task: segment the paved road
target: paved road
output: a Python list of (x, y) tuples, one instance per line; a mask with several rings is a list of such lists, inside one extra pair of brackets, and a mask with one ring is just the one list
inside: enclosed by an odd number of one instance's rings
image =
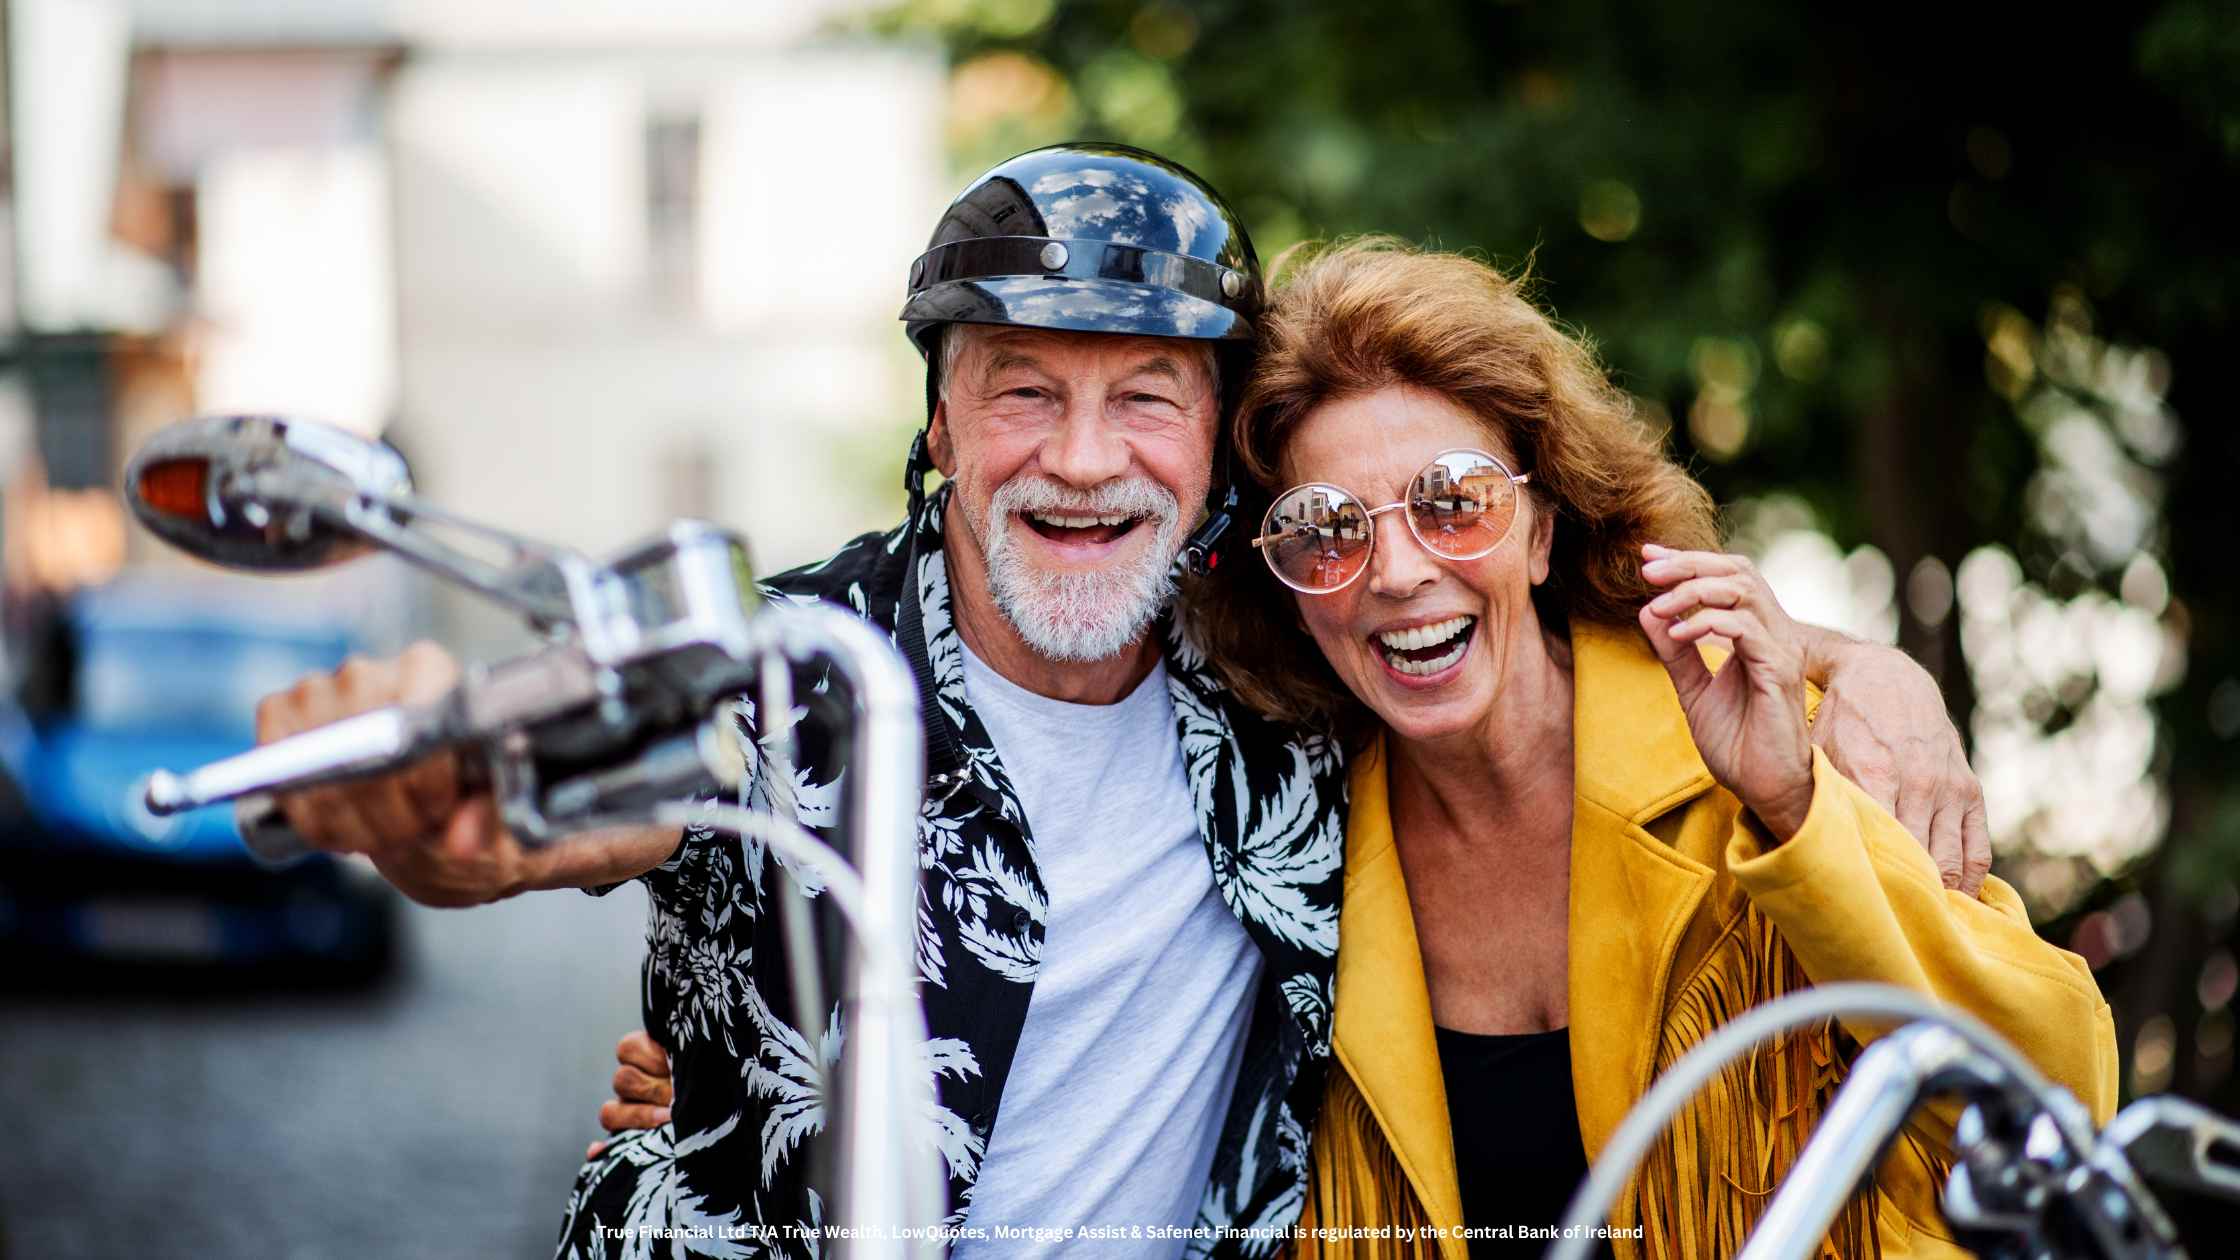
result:
[(69, 1260), (76, 1257), (546, 1257), (567, 1191), (609, 1081), (614, 1040), (635, 1023), (645, 897), (630, 887), (599, 900), (571, 892), (536, 894), (471, 912), (408, 910), (401, 975), (382, 991), (339, 997), (193, 997), (55, 1001), (0, 997), (0, 1224), (8, 1260)]

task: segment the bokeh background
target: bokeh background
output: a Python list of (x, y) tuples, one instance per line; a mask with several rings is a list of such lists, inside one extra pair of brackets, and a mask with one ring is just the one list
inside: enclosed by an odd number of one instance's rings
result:
[(686, 514), (745, 529), (765, 570), (800, 562), (897, 515), (902, 451), (921, 407), (916, 364), (893, 320), (905, 269), (946, 197), (978, 168), (1033, 144), (1088, 135), (1152, 146), (1206, 173), (1240, 207), (1266, 258), (1297, 240), (1373, 230), (1476, 252), (1531, 276), (1538, 297), (1597, 346), (1800, 616), (1904, 647), (1939, 677), (1985, 783), (1999, 863), (2050, 937), (2092, 960), (2116, 1008), (2128, 1092), (2174, 1090), (2240, 1113), (2232, 1003), (2240, 983), (2239, 445), (2227, 383), (2240, 178), (2240, 10), (2207, 0), (2092, 6), (1519, 3), (921, 0), (896, 4), (573, 0), (8, 0), (0, 383), (8, 846), (0, 849), (0, 1115), (0, 1247), (7, 1255), (542, 1254), (635, 996), (640, 896), (548, 894), (465, 915), (403, 907), (345, 865), (272, 876), (247, 868), (208, 821), (166, 829), (122, 806), (132, 775), (245, 744), (248, 705), (304, 668), (431, 634), (477, 656), (521, 646), (505, 620), (380, 561), (294, 582), (240, 582), (163, 553), (124, 519), (113, 490), (121, 461), (153, 426), (196, 411), (285, 410), (380, 435), (407, 453), (428, 496), (496, 523), (601, 552)]

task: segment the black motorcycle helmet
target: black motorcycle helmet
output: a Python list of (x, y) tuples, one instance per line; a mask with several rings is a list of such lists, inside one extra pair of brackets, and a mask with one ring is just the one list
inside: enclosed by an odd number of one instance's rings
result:
[(1122, 145), (1073, 143), (1039, 149), (1008, 159), (975, 180), (944, 212), (925, 251), (912, 265), (903, 319), (922, 354), (934, 355), (940, 324), (976, 323), (1249, 343), (1262, 300), (1262, 280), (1257, 257), (1238, 217), (1206, 182), (1177, 163)]
[[(1127, 145), (1075, 142), (1042, 148), (1012, 157), (978, 177), (952, 202), (937, 224), (926, 251), (912, 263), (902, 320), (927, 363), (928, 418), (936, 402), (940, 331), (950, 323), (973, 323), (1213, 341), (1220, 360), (1226, 418), (1247, 372), (1254, 327), (1265, 297), (1258, 258), (1239, 218), (1206, 181), (1175, 162)], [(1208, 517), (1183, 548), (1184, 565), (1203, 574), (1219, 562), (1218, 544), (1234, 516), (1235, 494), (1218, 470)], [(929, 464), (921, 431), (906, 474), (914, 513)]]

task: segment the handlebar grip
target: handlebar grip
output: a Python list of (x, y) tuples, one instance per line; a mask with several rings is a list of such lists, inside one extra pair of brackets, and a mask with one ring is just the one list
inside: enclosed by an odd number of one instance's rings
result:
[[(289, 825), (274, 796), (268, 793), (255, 793), (237, 798), (234, 803), (234, 818), (244, 847), (258, 864), (268, 869), (281, 869), (293, 865), (316, 852)], [(461, 759), (458, 774), (461, 794), (468, 795), (486, 790), (491, 785), (487, 761), (479, 757), (467, 756)]]
[(454, 704), (442, 702), (427, 706), (396, 706), (375, 710), (284, 738), (179, 775), (160, 770), (148, 776), (144, 802), (151, 813), (163, 817), (261, 792), (286, 791), (386, 773), (401, 768), (446, 742), (454, 724)]

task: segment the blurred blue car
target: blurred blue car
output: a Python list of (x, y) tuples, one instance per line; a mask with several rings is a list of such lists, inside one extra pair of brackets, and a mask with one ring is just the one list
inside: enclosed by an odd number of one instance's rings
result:
[(10, 642), (17, 678), (44, 670), (60, 686), (15, 689), (0, 716), (0, 943), (10, 961), (10, 980), (35, 984), (112, 963), (137, 970), (215, 969), (312, 981), (357, 982), (383, 975), (395, 955), (395, 894), (361, 863), (319, 855), (277, 872), (255, 864), (241, 844), (228, 806), (156, 818), (140, 805), (140, 780), (154, 768), (186, 769), (252, 746), (255, 702), (309, 672), (334, 668), (357, 645), (347, 627), (292, 608), (244, 603), (229, 584), (176, 581), (124, 583), (81, 593), (48, 615), (55, 624), (39, 646)]

